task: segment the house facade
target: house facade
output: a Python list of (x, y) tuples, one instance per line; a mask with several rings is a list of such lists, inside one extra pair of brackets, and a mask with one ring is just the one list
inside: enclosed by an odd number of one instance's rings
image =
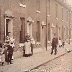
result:
[(8, 32), (11, 32), (11, 38), (12, 36), (15, 40), (15, 44), (16, 48), (17, 51), (19, 43), (24, 43), (25, 35), (28, 34), (33, 38), (34, 38), (36, 46), (37, 48), (38, 46), (36, 45), (38, 45), (43, 48), (44, 48), (48, 47), (51, 43), (51, 41), (55, 32), (59, 39), (60, 36), (61, 38), (61, 39), (67, 42), (70, 42), (70, 40), (72, 37), (71, 32), (72, 32), (71, 30), (72, 16), (71, 8), (67, 5), (61, 1), (57, 0), (0, 0), (0, 41), (3, 42), (4, 42), (5, 38), (8, 34)]

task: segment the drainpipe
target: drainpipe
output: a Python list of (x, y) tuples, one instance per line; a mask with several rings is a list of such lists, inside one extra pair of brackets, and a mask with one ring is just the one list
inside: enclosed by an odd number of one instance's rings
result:
[(47, 52), (47, 47), (48, 35), (48, 29), (47, 18), (47, 0), (46, 1), (46, 50)]

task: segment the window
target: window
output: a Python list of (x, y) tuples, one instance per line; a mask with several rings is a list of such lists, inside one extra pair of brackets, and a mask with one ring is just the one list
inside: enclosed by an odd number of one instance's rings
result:
[(6, 19), (6, 36), (8, 36), (8, 31), (9, 33), (8, 29), (8, 27), (10, 20), (10, 19)]
[(40, 40), (40, 21), (37, 21), (37, 30), (36, 34), (37, 42), (41, 41)]
[(24, 42), (25, 38), (25, 18), (22, 17), (20, 18), (21, 22), (21, 26), (20, 37), (20, 41), (21, 43)]

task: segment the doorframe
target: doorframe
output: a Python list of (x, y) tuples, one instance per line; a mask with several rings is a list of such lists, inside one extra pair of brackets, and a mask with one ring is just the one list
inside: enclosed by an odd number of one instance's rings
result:
[[(5, 31), (4, 29), (5, 33), (4, 32), (5, 36), (6, 39), (6, 20), (9, 19), (10, 20), (12, 25), (12, 30), (13, 28), (13, 18), (9, 17), (5, 17)], [(13, 30), (11, 36), (12, 38), (13, 36)]]
[(32, 38), (32, 22), (27, 22), (27, 32)]

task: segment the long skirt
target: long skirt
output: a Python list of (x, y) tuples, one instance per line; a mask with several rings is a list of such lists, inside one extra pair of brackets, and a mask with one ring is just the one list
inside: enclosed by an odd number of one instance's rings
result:
[(25, 57), (28, 57), (32, 55), (31, 48), (30, 46), (29, 48), (25, 48)]

